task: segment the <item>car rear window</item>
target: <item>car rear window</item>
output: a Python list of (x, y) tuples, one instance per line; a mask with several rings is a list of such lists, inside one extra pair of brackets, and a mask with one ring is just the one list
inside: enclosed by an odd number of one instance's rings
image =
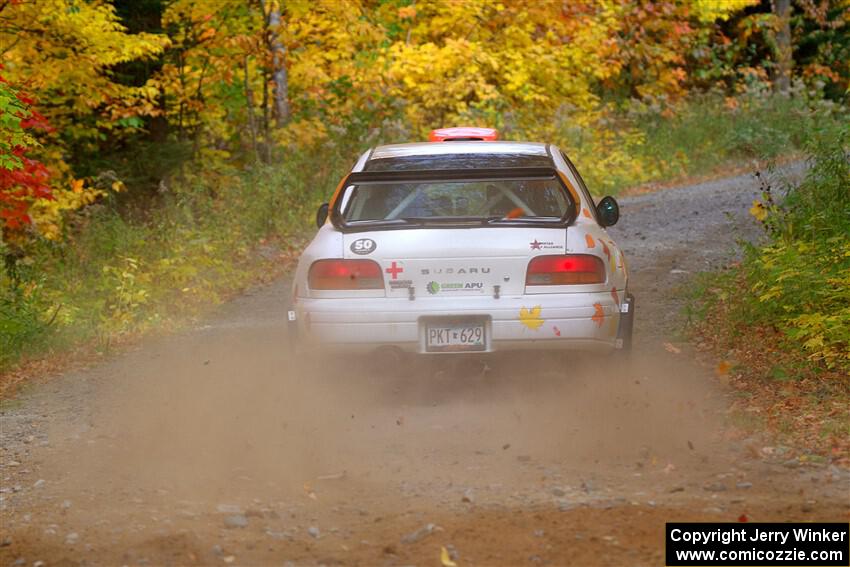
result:
[(382, 158), (369, 160), (365, 165), (364, 171), (376, 172), (387, 171), (445, 170), (472, 169), (519, 168), (546, 167), (554, 167), (551, 158), (545, 155), (511, 154), (507, 153), (496, 153), (492, 154), (462, 154), (418, 155)]
[(561, 223), (573, 212), (572, 201), (557, 177), (527, 179), (515, 178), (479, 180), (450, 179), (407, 182), (364, 182), (348, 186), (343, 194), (340, 211), (343, 222), (348, 226), (363, 223), (375, 224), (462, 223), (510, 224), (515, 223)]

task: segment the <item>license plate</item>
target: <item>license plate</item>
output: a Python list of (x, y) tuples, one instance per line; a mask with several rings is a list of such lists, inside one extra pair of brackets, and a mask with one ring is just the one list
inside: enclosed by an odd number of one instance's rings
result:
[(482, 351), (486, 349), (485, 328), (483, 324), (456, 324), (452, 325), (442, 324), (431, 324), (426, 327), (426, 349), (430, 352)]

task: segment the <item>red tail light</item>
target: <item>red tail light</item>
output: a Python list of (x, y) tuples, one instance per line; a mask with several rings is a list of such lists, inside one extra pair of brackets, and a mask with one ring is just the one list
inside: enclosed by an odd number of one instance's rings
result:
[(337, 259), (327, 259), (314, 262), (310, 267), (308, 279), (310, 288), (314, 290), (348, 290), (383, 289), (384, 285), (383, 278), (380, 266), (372, 260), (358, 259), (351, 260)]
[(601, 259), (592, 255), (549, 255), (535, 257), (529, 264), (527, 271), (526, 286), (550, 285), (596, 284), (605, 282), (605, 268)]

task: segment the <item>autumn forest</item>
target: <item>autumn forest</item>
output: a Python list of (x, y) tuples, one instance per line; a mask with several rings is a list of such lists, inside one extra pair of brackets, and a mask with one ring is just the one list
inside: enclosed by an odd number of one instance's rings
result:
[[(789, 159), (809, 151), (813, 132), (834, 141), (846, 123), (850, 62), (850, 4), (845, 0), (454, 0), (0, 0), (0, 224), (2, 228), (0, 287), (0, 364), (10, 365), (22, 357), (83, 342), (101, 348), (148, 329), (171, 326), (264, 276), (296, 251), (317, 204), (324, 200), (358, 153), (376, 143), (424, 140), (430, 128), (457, 125), (494, 126), (507, 138), (554, 141), (573, 155), (593, 191), (600, 195), (714, 172), (759, 160)], [(844, 358), (847, 334), (825, 320), (797, 328), (819, 361), (833, 365)], [(766, 223), (770, 202), (754, 211)]]

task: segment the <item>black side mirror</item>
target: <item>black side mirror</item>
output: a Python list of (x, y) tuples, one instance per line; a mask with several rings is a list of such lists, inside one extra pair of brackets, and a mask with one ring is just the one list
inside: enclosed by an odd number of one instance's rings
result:
[(319, 207), (316, 213), (316, 217), (315, 219), (317, 227), (320, 228), (324, 225), (327, 219), (329, 212), (329, 203), (322, 203)]
[(596, 208), (599, 221), (602, 226), (606, 227), (615, 225), (618, 221), (620, 213), (619, 212), (619, 206), (616, 200), (610, 196), (606, 196), (598, 203)]

